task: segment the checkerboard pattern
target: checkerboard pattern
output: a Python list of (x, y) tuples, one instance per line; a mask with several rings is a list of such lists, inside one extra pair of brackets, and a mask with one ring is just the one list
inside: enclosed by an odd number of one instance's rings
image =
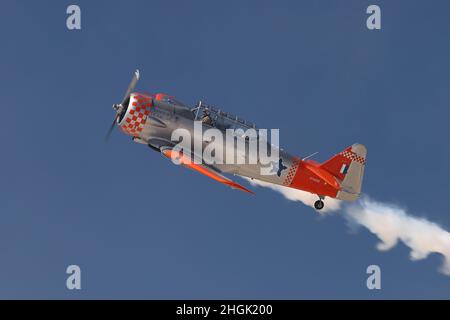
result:
[(289, 186), (294, 178), (296, 173), (299, 166), (300, 160), (299, 158), (293, 158), (292, 164), (288, 171), (287, 175), (283, 183), (284, 186)]
[(366, 159), (364, 157), (360, 156), (353, 152), (349, 150), (345, 150), (343, 151), (339, 154), (343, 156), (346, 158), (359, 163), (363, 165), (367, 164), (366, 163)]
[(142, 95), (134, 94), (130, 97), (130, 104), (127, 111), (126, 115), (122, 121), (121, 128), (123, 132), (127, 134), (135, 137), (139, 136), (143, 129), (148, 115), (150, 114), (150, 110), (152, 105), (151, 97), (146, 96)]

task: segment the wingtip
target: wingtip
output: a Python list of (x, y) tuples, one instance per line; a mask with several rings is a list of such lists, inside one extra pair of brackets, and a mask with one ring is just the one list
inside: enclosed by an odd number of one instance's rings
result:
[(250, 194), (255, 195), (255, 193), (251, 190), (250, 190), (243, 186), (237, 183), (230, 181), (230, 183), (227, 183), (228, 185), (234, 189), (236, 189), (246, 192)]

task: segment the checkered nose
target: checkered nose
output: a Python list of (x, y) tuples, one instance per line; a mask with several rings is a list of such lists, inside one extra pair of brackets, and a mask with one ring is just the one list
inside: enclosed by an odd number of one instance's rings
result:
[(144, 129), (145, 124), (148, 116), (151, 112), (152, 102), (152, 97), (140, 94), (131, 94), (127, 105), (123, 105), (126, 107), (126, 111), (124, 115), (121, 119), (118, 119), (118, 124), (121, 128), (123, 132), (127, 134), (135, 137), (139, 137)]

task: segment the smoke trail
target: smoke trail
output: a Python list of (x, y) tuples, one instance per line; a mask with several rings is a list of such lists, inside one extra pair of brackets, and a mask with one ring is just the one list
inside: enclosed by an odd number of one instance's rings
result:
[(450, 233), (438, 225), (425, 219), (412, 216), (403, 209), (390, 204), (386, 204), (374, 201), (365, 197), (354, 204), (346, 205), (345, 210), (346, 218), (363, 226), (378, 237), (381, 241), (377, 246), (378, 249), (384, 251), (391, 249), (400, 241), (404, 243), (411, 249), (410, 256), (411, 260), (417, 260), (424, 259), (431, 253), (441, 253), (444, 257), (444, 262), (440, 269), (441, 272), (450, 276)]
[[(314, 207), (314, 202), (318, 200), (317, 195), (312, 194), (308, 192), (303, 191), (286, 187), (265, 182), (258, 180), (252, 180), (248, 178), (243, 178), (248, 180), (251, 185), (255, 186), (259, 186), (266, 187), (279, 192), (283, 194), (286, 198), (292, 201), (298, 201), (303, 203), (308, 206)], [(338, 200), (330, 198), (324, 199), (325, 207), (320, 212), (329, 212), (338, 210), (342, 203)]]
[[(410, 256), (411, 260), (417, 260), (424, 259), (431, 253), (438, 253), (444, 256), (444, 262), (440, 269), (443, 274), (450, 276), (450, 233), (438, 225), (425, 219), (416, 217), (411, 215), (403, 209), (395, 205), (372, 201), (369, 197), (365, 196), (354, 203), (344, 204), (338, 200), (325, 198), (325, 207), (323, 211), (335, 211), (341, 208), (344, 216), (350, 224), (363, 226), (378, 237), (380, 242), (377, 246), (378, 250), (384, 251), (391, 250), (400, 240), (411, 249)], [(307, 192), (280, 186), (270, 184), (256, 180), (249, 180), (252, 185), (259, 186), (268, 187), (281, 193), (288, 199), (294, 201), (300, 201), (309, 206), (313, 207), (313, 203), (318, 197)]]

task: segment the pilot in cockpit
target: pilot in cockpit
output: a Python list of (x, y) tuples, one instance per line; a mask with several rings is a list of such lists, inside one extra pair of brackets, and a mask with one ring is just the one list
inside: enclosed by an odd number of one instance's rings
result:
[(203, 114), (201, 119), (202, 123), (207, 124), (211, 126), (213, 126), (213, 123), (211, 118), (210, 113), (208, 109), (204, 109), (203, 112)]

